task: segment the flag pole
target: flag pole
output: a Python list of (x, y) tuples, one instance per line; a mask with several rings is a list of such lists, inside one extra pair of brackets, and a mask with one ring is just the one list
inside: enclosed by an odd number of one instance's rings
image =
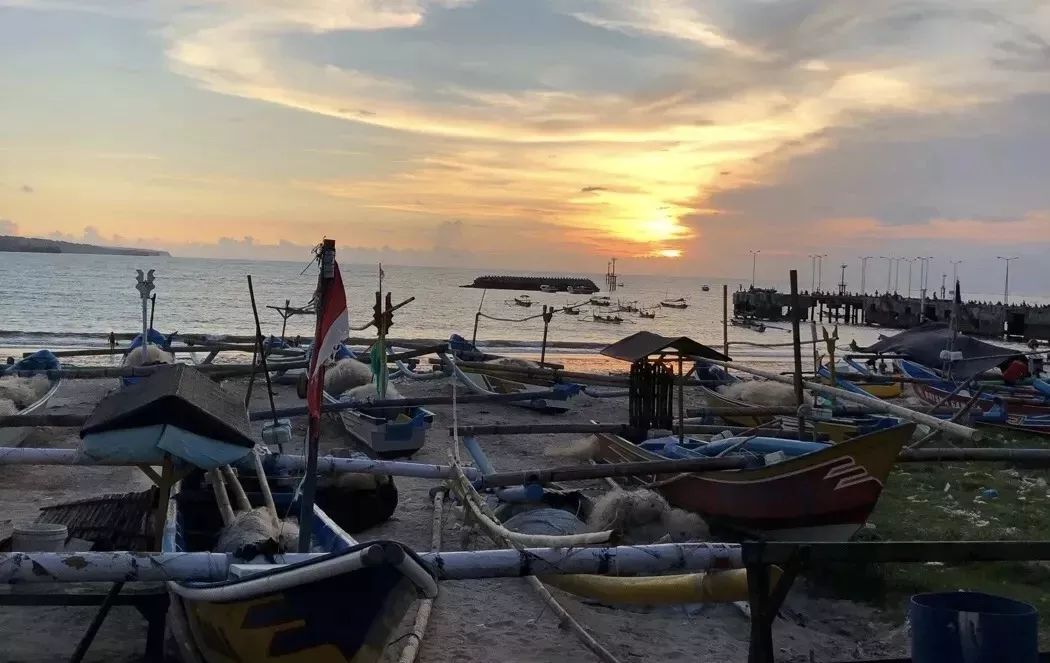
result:
[[(312, 535), (313, 513), (316, 492), (317, 464), (320, 431), (319, 420), (310, 416), (307, 434), (307, 460), (300, 508), (299, 523), (300, 527), (298, 549), (300, 553), (309, 552)], [(324, 239), (319, 256), (320, 269), (316, 297), (316, 312), (317, 320), (315, 336), (312, 350), (318, 363), (324, 360), (316, 354), (325, 350), (320, 347), (324, 334), (322, 323), (324, 317), (326, 285), (335, 276), (335, 240)], [(309, 376), (311, 380), (323, 380), (323, 367), (318, 374)]]

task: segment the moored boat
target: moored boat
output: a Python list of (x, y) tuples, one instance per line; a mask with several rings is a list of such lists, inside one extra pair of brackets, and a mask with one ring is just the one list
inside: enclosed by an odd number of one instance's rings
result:
[(710, 291), (710, 286), (706, 284), (703, 284), (701, 288), (703, 292), (707, 292)]
[[(866, 367), (851, 359), (847, 359), (835, 363), (836, 376), (850, 375), (864, 377), (864, 382), (857, 382), (855, 386), (859, 387), (862, 391), (879, 398), (895, 398), (901, 396), (903, 389), (903, 383), (883, 378), (873, 373)], [(822, 365), (817, 373), (825, 384), (831, 384), (831, 373), (828, 365)], [(836, 381), (840, 384), (854, 381), (843, 378)]]
[[(755, 407), (752, 404), (730, 398), (713, 389), (701, 386), (700, 391), (707, 404), (712, 407), (721, 407), (742, 408)], [(723, 420), (730, 424), (745, 427), (758, 427), (770, 423), (775, 418), (771, 415), (719, 415)]]
[[(904, 424), (871, 433), (834, 445), (769, 438), (732, 438), (685, 451), (706, 456), (715, 456), (729, 453), (750, 454), (755, 460), (755, 466), (740, 470), (681, 474), (670, 478), (634, 477), (638, 481), (653, 485), (672, 505), (698, 513), (713, 526), (719, 526), (751, 536), (777, 540), (846, 540), (862, 527), (875, 506), (898, 453), (915, 429), (915, 424)], [(647, 442), (650, 447), (663, 443), (664, 453), (646, 449), (616, 435), (598, 433), (599, 447), (597, 455), (600, 462), (626, 462), (660, 460), (669, 457), (668, 444), (676, 443), (677, 438)], [(765, 461), (770, 452), (773, 456), (772, 462)]]
[[(907, 360), (896, 360), (896, 364), (902, 375), (915, 380), (911, 385), (912, 391), (923, 401), (930, 404), (937, 404), (944, 400), (943, 406), (955, 409), (960, 409), (968, 404), (974, 396), (974, 391), (969, 388), (958, 389), (959, 384), (944, 378), (926, 367)], [(987, 412), (999, 404), (1012, 415), (1050, 415), (1050, 398), (1034, 389), (1025, 392), (1017, 391), (1011, 396), (988, 393), (982, 393), (971, 406), (981, 412)]]
[(523, 295), (516, 296), (513, 300), (513, 304), (518, 306), (527, 307), (531, 307), (533, 303), (529, 295)]
[[(391, 542), (358, 543), (315, 505), (312, 519), (313, 551), (328, 554), (304, 556), (276, 554), (229, 565), (227, 579), (215, 582), (169, 582), (170, 608), (177, 643), (184, 659), (215, 663), (307, 660), (322, 663), (364, 663), (380, 660), (391, 634), (417, 596), (436, 597), (437, 585), (418, 557), (405, 546)], [(179, 491), (170, 502), (162, 548), (165, 553), (212, 550), (221, 521), (211, 492), (190, 486)], [(291, 503), (290, 493), (273, 495), (283, 513)]]
[(669, 309), (689, 309), (689, 304), (684, 297), (678, 297), (673, 299), (664, 299), (664, 301), (659, 303), (659, 305)]
[(610, 324), (620, 324), (623, 322), (623, 318), (613, 315), (608, 315), (592, 314), (594, 322), (598, 322)]
[(611, 299), (607, 296), (596, 296), (590, 298), (589, 303), (594, 306), (607, 307), (611, 305)]
[[(55, 356), (46, 350), (42, 350), (20, 360), (6, 369), (11, 372), (60, 368), (58, 360)], [(34, 400), (17, 411), (14, 416), (37, 414), (42, 412), (61, 384), (61, 378), (49, 379), (46, 391)], [(32, 431), (32, 427), (11, 427), (9, 428), (0, 428), (0, 447), (16, 447), (22, 444)]]

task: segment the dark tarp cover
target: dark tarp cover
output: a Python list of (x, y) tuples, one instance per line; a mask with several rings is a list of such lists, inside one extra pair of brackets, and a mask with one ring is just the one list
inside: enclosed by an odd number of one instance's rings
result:
[(686, 356), (712, 359), (724, 361), (730, 361), (729, 357), (687, 337), (666, 337), (647, 331), (641, 331), (623, 339), (601, 350), (601, 354), (607, 356), (631, 362), (635, 362), (648, 356), (669, 349), (674, 350)]
[[(857, 349), (868, 353), (905, 355), (908, 359), (938, 371), (943, 367), (941, 352), (947, 349), (952, 333), (948, 323), (929, 322), (890, 337), (884, 338), (871, 346)], [(1025, 359), (1022, 354), (1014, 354), (1015, 350), (985, 342), (960, 333), (953, 342), (953, 350), (962, 353), (963, 359), (952, 362), (951, 371), (954, 378), (967, 378), (991, 369), (1003, 367), (1014, 359)]]

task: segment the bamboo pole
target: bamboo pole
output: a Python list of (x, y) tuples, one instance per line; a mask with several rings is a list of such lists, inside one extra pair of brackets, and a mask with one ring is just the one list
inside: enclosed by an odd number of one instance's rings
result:
[(490, 488), (562, 481), (575, 481), (626, 476), (675, 474), (693, 472), (701, 472), (743, 468), (747, 464), (744, 458), (730, 456), (686, 459), (558, 467), (553, 468), (500, 472), (484, 475), (481, 481), (482, 485)]
[(723, 355), (729, 358), (728, 322), (728, 285), (723, 283), (722, 291), (723, 335)]
[(794, 363), (794, 376), (793, 380), (796, 402), (799, 407), (798, 428), (800, 439), (805, 429), (805, 419), (801, 413), (801, 408), (804, 404), (804, 395), (802, 373), (800, 328), (801, 315), (799, 310), (800, 302), (798, 291), (797, 270), (790, 270), (791, 305), (791, 321)]
[[(873, 410), (896, 416), (929, 426), (959, 438), (975, 442), (982, 439), (982, 433), (971, 428), (939, 419), (935, 417), (884, 401), (874, 397), (851, 392), (814, 382), (803, 381), (803, 386), (810, 391), (832, 396), (842, 400), (861, 404)], [(743, 365), (736, 362), (725, 362), (718, 360), (708, 359), (708, 363), (731, 368), (770, 380), (786, 384), (793, 384), (793, 380), (772, 372)]]
[[(190, 353), (228, 351), (234, 351), (248, 353), (252, 352), (254, 345), (228, 344), (215, 343), (211, 344), (196, 344), (178, 345), (170, 347), (173, 353)], [(122, 355), (128, 353), (128, 348), (88, 348), (84, 349), (60, 350), (53, 351), (54, 356), (61, 358)], [(275, 355), (302, 356), (302, 350), (287, 348), (273, 348), (267, 352)], [(30, 356), (33, 352), (23, 352), (23, 357)]]
[[(36, 375), (43, 375), (51, 379), (96, 379), (130, 377), (147, 377), (155, 372), (169, 369), (171, 365), (165, 365), (130, 367), (73, 367), (61, 369), (48, 369), (13, 371), (7, 374), (22, 377), (30, 377)], [(210, 364), (193, 366), (195, 369), (210, 376), (221, 375), (225, 377), (239, 376), (262, 371), (263, 367), (250, 364)], [(308, 367), (308, 361), (285, 362), (281, 366), (282, 371)]]
[(216, 501), (224, 526), (228, 526), (234, 521), (234, 512), (232, 507), (226, 490), (222, 472), (216, 468), (209, 471), (209, 472)]
[[(420, 602), (410, 635), (412, 639), (408, 641), (402, 650), (398, 659), (398, 663), (413, 663), (416, 658), (427, 627), (435, 599), (424, 598)], [(432, 507), (433, 508), (432, 527), (431, 552), (436, 553), (441, 551), (442, 514), (445, 494), (443, 490), (434, 491)]]

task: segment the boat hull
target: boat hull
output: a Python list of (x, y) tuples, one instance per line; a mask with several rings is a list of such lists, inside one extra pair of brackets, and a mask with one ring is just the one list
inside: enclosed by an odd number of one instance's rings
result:
[[(245, 564), (231, 564), (227, 580), (207, 583), (169, 583), (171, 629), (184, 660), (222, 663), (370, 663), (381, 659), (388, 640), (414, 600), (421, 595), (432, 598), (437, 595), (437, 585), (412, 552), (393, 542), (357, 543), (315, 505), (312, 545), (324, 553), (296, 563), (267, 562), (262, 557)], [(169, 501), (163, 548), (166, 553), (200, 549), (200, 532), (218, 519), (218, 513), (192, 506), (194, 500), (185, 500), (183, 509), (177, 496)], [(292, 495), (274, 494), (279, 509), (287, 512)]]
[(379, 566), (332, 577), (239, 601), (213, 602), (183, 598), (176, 587), (171, 594), (185, 618), (196, 654), (207, 663), (239, 663), (247, 661), (262, 663), (367, 663), (379, 660), (390, 636), (416, 596), (416, 587), (404, 576), (391, 566)]
[[(795, 457), (761, 468), (700, 474), (683, 474), (660, 482), (658, 477), (636, 477), (642, 482), (655, 484), (659, 492), (674, 506), (698, 513), (713, 526), (719, 526), (752, 536), (775, 540), (845, 540), (863, 526), (876, 504), (897, 455), (914, 430), (915, 424), (906, 424), (865, 435), (819, 451)], [(618, 436), (599, 434), (599, 457), (604, 463), (662, 459)]]
[[(350, 436), (380, 457), (391, 458), (411, 456), (425, 444), (427, 433), (434, 420), (434, 413), (419, 407), (406, 408), (409, 414), (391, 419), (386, 418), (389, 414), (377, 416), (363, 410), (349, 409), (340, 411), (338, 415), (344, 428)], [(325, 392), (325, 402), (336, 403), (340, 401)]]
[[(708, 405), (712, 407), (728, 407), (741, 408), (754, 407), (750, 404), (726, 397), (714, 390), (700, 386), (701, 393)], [(749, 428), (762, 426), (773, 421), (775, 417), (771, 415), (718, 415), (729, 424)]]
[[(942, 399), (948, 398), (941, 406), (958, 410), (968, 405), (973, 395), (969, 389), (965, 389), (955, 394), (951, 394), (957, 385), (946, 380), (932, 381), (938, 380), (939, 376), (912, 362), (898, 360), (898, 366), (905, 377), (932, 380), (928, 382), (916, 382), (911, 385), (913, 391), (918, 398), (931, 405), (941, 403)], [(1050, 402), (1033, 399), (1004, 398), (1000, 399), (1010, 415), (1050, 415)], [(997, 405), (992, 395), (982, 395), (971, 407), (982, 412), (987, 412)]]

